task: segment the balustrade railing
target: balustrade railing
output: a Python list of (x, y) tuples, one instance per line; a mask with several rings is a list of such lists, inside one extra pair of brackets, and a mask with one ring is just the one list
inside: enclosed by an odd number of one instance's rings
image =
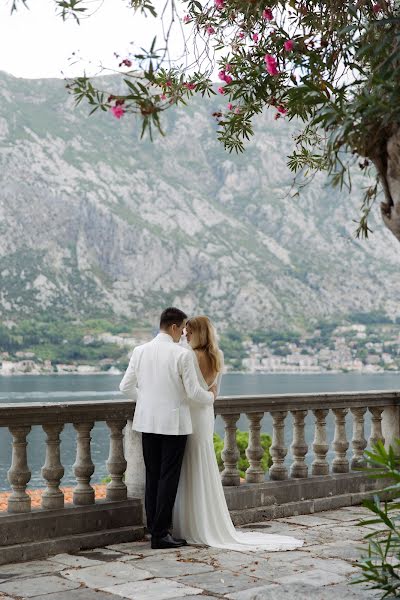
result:
[[(281, 480), (302, 478), (332, 474), (342, 474), (358, 470), (365, 466), (363, 454), (366, 447), (384, 439), (382, 428), (382, 415), (388, 411), (387, 427), (390, 437), (387, 441), (393, 443), (395, 436), (399, 437), (399, 421), (398, 413), (392, 410), (399, 405), (400, 391), (372, 392), (355, 392), (315, 394), (219, 397), (215, 404), (215, 413), (223, 418), (225, 428), (224, 449), (221, 455), (225, 467), (221, 474), (223, 485), (228, 486), (240, 485), (240, 475), (237, 467), (238, 451), (236, 440), (237, 423), (242, 413), (247, 416), (249, 424), (249, 445), (246, 452), (249, 464), (245, 477), (247, 483), (263, 482), (267, 476), (271, 480)], [(260, 422), (266, 413), (272, 416), (272, 444), (270, 448), (272, 464), (266, 475), (261, 467), (262, 454)], [(305, 437), (305, 419), (310, 412), (314, 420), (314, 439), (312, 444), (307, 445)], [(288, 448), (285, 444), (285, 426), (289, 413), (292, 417), (292, 424), (290, 451), (290, 461), (288, 461)], [(334, 417), (334, 439), (328, 444), (326, 419), (331, 411)], [(350, 442), (346, 436), (346, 416), (352, 420), (351, 459), (347, 458)], [(365, 418), (368, 410), (371, 418), (371, 428), (368, 442), (365, 436)], [(334, 453), (333, 461), (330, 465), (327, 458), (330, 447)], [(313, 459), (309, 470), (306, 458), (311, 455)], [(290, 462), (289, 469), (286, 462)], [(393, 422), (397, 418), (397, 424)]]
[[(259, 484), (266, 480), (295, 480), (333, 474), (345, 474), (365, 466), (363, 455), (365, 448), (380, 439), (392, 443), (399, 434), (399, 408), (400, 392), (359, 392), (315, 394), (219, 397), (215, 404), (215, 413), (222, 417), (225, 429), (224, 448), (222, 453), (223, 467), (221, 478), (225, 486), (240, 486), (238, 464), (239, 452), (236, 439), (237, 425), (240, 415), (246, 415), (249, 423), (249, 442), (246, 453), (249, 463), (245, 476), (247, 484)], [(113, 400), (103, 401), (73, 402), (66, 404), (52, 403), (6, 404), (0, 405), (0, 427), (8, 428), (12, 436), (12, 458), (8, 479), (12, 492), (8, 501), (8, 513), (22, 513), (31, 512), (31, 500), (27, 490), (31, 475), (28, 464), (30, 451), (35, 452), (28, 444), (27, 438), (32, 426), (41, 426), (46, 434), (46, 454), (41, 473), (46, 487), (42, 495), (42, 510), (64, 508), (64, 496), (60, 486), (64, 471), (60, 456), (60, 436), (65, 424), (73, 424), (76, 434), (76, 459), (73, 467), (76, 484), (73, 495), (73, 503), (79, 507), (95, 504), (95, 495), (91, 480), (95, 469), (91, 454), (91, 432), (96, 422), (106, 422), (109, 432), (109, 456), (106, 463), (110, 481), (107, 486), (106, 497), (108, 501), (121, 501), (127, 499), (127, 486), (123, 479), (128, 460), (130, 464), (127, 472), (138, 472), (143, 469), (142, 458), (124, 453), (124, 427), (133, 415), (134, 405), (133, 401)], [(270, 450), (272, 464), (267, 474), (262, 467), (261, 422), (265, 414), (271, 415), (272, 444)], [(313, 418), (314, 434), (312, 442), (307, 444), (305, 433), (305, 423), (310, 414)], [(327, 419), (330, 413), (334, 416), (334, 436), (330, 443), (327, 436)], [(290, 444), (285, 445), (285, 429), (290, 414), (293, 422), (289, 437)], [(352, 440), (346, 438), (346, 417), (352, 422)], [(369, 413), (371, 426), (367, 442), (364, 420)], [(330, 451), (334, 452), (334, 459), (329, 463)]]
[(15, 513), (31, 512), (31, 499), (26, 490), (31, 477), (31, 473), (28, 465), (29, 451), (36, 452), (36, 448), (29, 448), (27, 438), (32, 426), (41, 425), (46, 435), (46, 457), (41, 472), (46, 487), (41, 498), (41, 509), (58, 509), (64, 507), (64, 495), (59, 486), (64, 474), (64, 469), (60, 457), (60, 436), (65, 424), (72, 423), (76, 432), (76, 459), (73, 467), (76, 483), (73, 493), (73, 503), (78, 506), (95, 504), (95, 494), (91, 481), (95, 468), (91, 455), (91, 432), (96, 422), (105, 421), (109, 430), (109, 455), (106, 465), (111, 480), (107, 485), (105, 498), (109, 501), (118, 501), (127, 499), (127, 489), (123, 479), (126, 468), (123, 443), (123, 431), (128, 419), (132, 418), (134, 407), (132, 401), (113, 401), (77, 402), (65, 404), (52, 403), (6, 404), (0, 405), (0, 427), (7, 427), (12, 435), (12, 460), (8, 475), (8, 479), (12, 492), (8, 500), (8, 512)]

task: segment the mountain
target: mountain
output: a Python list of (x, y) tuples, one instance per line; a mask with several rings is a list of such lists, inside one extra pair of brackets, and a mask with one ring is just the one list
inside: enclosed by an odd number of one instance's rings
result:
[(289, 196), (292, 178), (286, 164), (296, 126), (267, 113), (260, 116), (255, 123), (256, 134), (242, 156), (226, 154), (215, 135), (216, 124), (211, 114), (224, 100), (220, 97), (211, 100), (197, 99), (186, 108), (167, 111), (165, 119), (166, 138), (138, 141), (138, 124), (132, 116), (117, 120), (110, 114), (97, 113), (89, 118), (87, 106), (75, 108), (60, 79), (25, 80), (0, 72), (0, 315), (3, 320), (47, 315), (68, 320), (103, 315), (117, 319), (131, 319), (142, 325), (155, 324), (161, 308), (174, 303), (192, 314), (205, 312), (224, 328), (244, 330), (301, 328), (323, 319), (343, 318), (357, 312), (381, 311), (394, 318), (400, 315), (400, 247), (392, 235), (383, 227), (378, 214), (370, 220), (374, 233), (367, 242), (353, 238), (364, 179), (356, 172), (353, 193), (330, 188), (321, 174), (296, 199)]

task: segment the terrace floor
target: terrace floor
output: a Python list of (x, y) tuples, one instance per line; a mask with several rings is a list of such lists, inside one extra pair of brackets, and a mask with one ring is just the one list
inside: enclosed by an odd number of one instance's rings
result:
[(250, 525), (246, 529), (294, 536), (306, 540), (300, 551), (248, 553), (189, 546), (176, 551), (151, 549), (148, 541), (120, 544), (73, 554), (62, 554), (43, 560), (0, 566), (0, 600), (34, 598), (38, 600), (115, 600), (122, 598), (133, 600), (172, 600), (177, 598), (207, 600), (223, 599), (238, 600), (343, 600), (380, 598), (381, 594), (350, 582), (359, 571), (354, 565), (359, 557), (364, 535), (371, 529), (356, 527), (361, 515), (366, 516), (366, 511), (359, 506), (309, 515), (294, 516)]

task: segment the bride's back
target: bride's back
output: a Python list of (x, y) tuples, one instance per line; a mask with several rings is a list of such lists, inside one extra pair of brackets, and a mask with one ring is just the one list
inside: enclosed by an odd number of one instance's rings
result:
[(213, 367), (211, 360), (208, 354), (204, 350), (200, 349), (195, 349), (195, 351), (198, 361), (201, 372), (206, 382), (209, 386), (213, 384), (218, 374)]

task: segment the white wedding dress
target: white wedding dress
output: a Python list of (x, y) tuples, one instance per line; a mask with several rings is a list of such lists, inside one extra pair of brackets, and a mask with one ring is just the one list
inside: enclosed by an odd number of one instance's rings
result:
[[(188, 437), (173, 514), (173, 536), (186, 539), (188, 543), (246, 552), (253, 551), (277, 551), (292, 550), (303, 546), (303, 541), (291, 537), (254, 532), (242, 532), (235, 529), (228, 510), (213, 445), (214, 417), (214, 406), (191, 405), (190, 409), (193, 428), (193, 433)], [(196, 369), (200, 385), (206, 389), (210, 388), (205, 381), (194, 352)], [(215, 382), (219, 390), (222, 375), (218, 375)]]

